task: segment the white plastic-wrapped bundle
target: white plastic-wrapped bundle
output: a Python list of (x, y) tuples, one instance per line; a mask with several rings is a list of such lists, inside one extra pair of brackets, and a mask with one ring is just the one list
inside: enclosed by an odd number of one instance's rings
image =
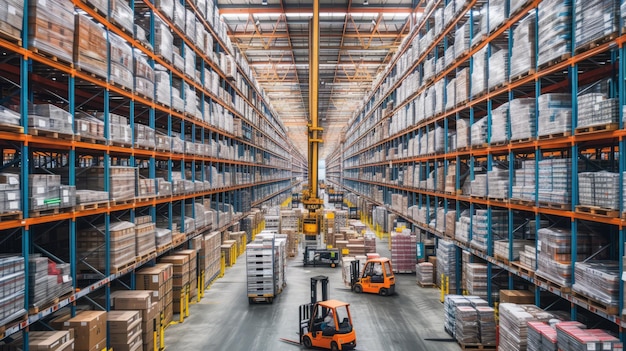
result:
[(505, 48), (495, 51), (495, 46), (492, 49), (491, 55), (489, 58), (488, 81), (488, 88), (491, 89), (503, 83), (508, 80), (507, 70), (508, 64), (508, 50)]
[(463, 243), (469, 243), (469, 234), (471, 226), (471, 218), (464, 213), (460, 216), (458, 220), (455, 224), (455, 239)]
[(492, 198), (503, 199), (509, 199), (508, 187), (509, 189), (509, 171), (497, 168), (493, 168), (492, 171), (487, 172), (488, 182), (488, 196)]
[(575, 8), (575, 20), (576, 42), (575, 44), (577, 49), (605, 36), (615, 33), (619, 30), (619, 2), (611, 0), (593, 0), (589, 1), (577, 1)]
[(476, 96), (484, 92), (487, 88), (486, 82), (487, 80), (487, 58), (486, 54), (488, 45), (484, 47), (477, 51), (472, 57), (473, 67), (471, 77), (471, 96)]
[(537, 233), (537, 267), (536, 274), (549, 280), (566, 287), (571, 286), (572, 261), (572, 254), (575, 249), (578, 259), (582, 261), (591, 253), (592, 247), (592, 236), (580, 228), (576, 236), (577, 243), (576, 248), (572, 247), (572, 234), (569, 229), (555, 228), (540, 228)]
[(538, 193), (539, 197), (538, 201), (545, 202), (563, 204), (571, 204), (571, 158), (566, 158), (564, 159), (548, 159), (540, 160), (538, 168), (539, 172), (538, 176), (539, 182)]
[(538, 36), (539, 40), (538, 45), (539, 49), (538, 58), (538, 65), (542, 65), (552, 60), (556, 60), (565, 55), (570, 54), (572, 10), (572, 0), (547, 0), (541, 2), (538, 6)]
[(490, 0), (488, 6), (488, 32), (491, 33), (501, 25), (505, 21), (506, 6), (507, 0)]
[(471, 127), (471, 146), (479, 146), (484, 144), (488, 142), (488, 119), (485, 117), (479, 120), (474, 122)]
[(512, 100), (509, 103), (509, 108), (511, 136), (511, 140), (518, 140), (530, 138), (534, 136), (536, 124), (535, 99), (533, 98), (521, 98)]
[(615, 123), (619, 123), (619, 102), (617, 98), (613, 98), (607, 99), (604, 94), (596, 93), (590, 93), (578, 96), (578, 107), (577, 128)]
[(441, 280), (443, 275), (449, 283), (449, 291), (456, 291), (457, 288), (456, 283), (456, 247), (452, 241), (444, 240), (438, 240), (437, 251), (436, 249), (437, 263), (437, 285), (441, 286), (442, 281)]
[(154, 99), (154, 69), (149, 65), (147, 60), (147, 56), (137, 49), (135, 49), (134, 57), (135, 87), (136, 92), (145, 96), (150, 99)]
[(599, 301), (607, 306), (618, 307), (619, 301), (620, 278), (619, 273), (620, 269), (618, 261), (589, 261), (585, 262), (576, 262), (574, 267), (575, 273), (575, 282), (572, 287), (573, 291), (580, 293)]
[(456, 121), (456, 138), (457, 143), (456, 145), (457, 149), (468, 147), (469, 145), (470, 128), (468, 126), (468, 121), (464, 119), (460, 119)]
[(510, 127), (509, 118), (509, 103), (505, 103), (491, 111), (491, 130), (490, 143), (496, 143), (506, 141), (509, 139), (509, 131)]
[(535, 24), (536, 18), (534, 12), (531, 12), (530, 14), (520, 21), (513, 31), (513, 45), (511, 49), (511, 53), (510, 78), (513, 79), (521, 75), (524, 75), (535, 69), (535, 45), (534, 45), (536, 33), (535, 32)]
[(469, 96), (469, 84), (470, 80), (469, 68), (464, 68), (458, 72), (456, 78), (456, 88), (455, 105), (459, 105), (467, 100)]
[(497, 350), (506, 351), (513, 351), (526, 350), (527, 342), (528, 327), (527, 322), (532, 321), (549, 321), (555, 318), (554, 314), (549, 313), (534, 305), (519, 305), (511, 303), (502, 303), (499, 306), (500, 342)]
[(538, 108), (539, 112), (538, 119), (538, 135), (541, 136), (555, 134), (566, 133), (571, 130), (572, 117), (571, 102), (571, 94), (544, 94), (539, 96), (538, 101)]
[(446, 97), (445, 110), (448, 110), (454, 107), (456, 102), (456, 78), (451, 78), (446, 86)]
[(487, 196), (487, 175), (485, 174), (475, 174), (474, 178), (471, 182), (471, 195), (474, 196), (483, 197)]
[(455, 33), (455, 43), (454, 47), (455, 51), (455, 58), (457, 58), (469, 50), (470, 46), (470, 27), (469, 22), (465, 22)]
[(535, 201), (535, 160), (526, 160), (522, 162), (522, 166), (520, 169), (516, 169), (515, 172), (514, 184), (512, 188), (513, 194), (512, 192), (511, 198), (530, 201)]
[(163, 67), (159, 68), (155, 68), (155, 73), (156, 95), (156, 101), (164, 105), (169, 106), (171, 105), (171, 96), (172, 94), (170, 80), (170, 74)]
[(620, 178), (618, 173), (614, 173), (603, 171), (599, 172), (584, 172), (578, 174), (579, 184), (579, 204), (585, 206), (594, 206), (611, 209), (619, 209), (619, 195)]

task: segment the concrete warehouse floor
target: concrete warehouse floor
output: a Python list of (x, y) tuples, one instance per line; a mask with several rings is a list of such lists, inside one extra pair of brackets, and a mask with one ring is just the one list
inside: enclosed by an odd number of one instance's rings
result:
[[(201, 302), (191, 305), (190, 315), (183, 323), (169, 326), (165, 333), (165, 347), (170, 350), (217, 350), (240, 351), (263, 350), (304, 350), (304, 347), (282, 342), (280, 338), (298, 340), (298, 306), (310, 302), (310, 277), (317, 275), (327, 275), (329, 279), (329, 298), (342, 300), (350, 303), (354, 326), (357, 333), (357, 351), (419, 350), (458, 351), (460, 347), (443, 329), (444, 314), (443, 304), (439, 302), (440, 292), (435, 288), (422, 288), (416, 284), (415, 275), (397, 275), (396, 295), (386, 297), (370, 294), (355, 294), (343, 285), (341, 268), (313, 267), (302, 267), (302, 254), (290, 259), (286, 275), (287, 286), (272, 304), (249, 305), (246, 292), (245, 255), (241, 255), (234, 266), (227, 269), (224, 277), (216, 280), (208, 290)], [(378, 252), (383, 256), (390, 257), (386, 241), (379, 241)]]

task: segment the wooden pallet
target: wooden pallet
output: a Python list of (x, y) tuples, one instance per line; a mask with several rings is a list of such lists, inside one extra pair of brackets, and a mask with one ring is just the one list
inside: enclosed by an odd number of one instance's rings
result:
[(78, 142), (82, 142), (92, 144), (98, 144), (105, 145), (106, 143), (106, 139), (104, 138), (97, 138), (88, 136), (74, 135), (74, 140)]
[(566, 131), (564, 132), (556, 133), (545, 135), (538, 136), (538, 139), (541, 140), (546, 140), (558, 138), (567, 137), (571, 135), (571, 133), (570, 131)]
[(548, 61), (540, 65), (539, 66), (540, 69), (544, 69), (555, 65), (572, 57), (570, 53), (566, 53), (558, 57)]
[(529, 267), (520, 263), (519, 261), (514, 261), (510, 264), (514, 267), (522, 274), (524, 274), (532, 278), (535, 274), (534, 270), (533, 270)]
[(15, 220), (19, 220), (23, 219), (23, 215), (22, 211), (9, 211), (11, 212), (0, 213), (0, 222), (4, 221)]
[(151, 252), (140, 256), (139, 255), (136, 259), (136, 263), (141, 263), (146, 262), (154, 258), (156, 258), (157, 254), (156, 250)]
[(115, 146), (125, 148), (131, 148), (133, 144), (124, 142), (110, 140), (106, 143), (110, 146)]
[(509, 259), (499, 255), (494, 255), (495, 259), (504, 263), (507, 265), (510, 265)]
[(49, 299), (46, 301), (42, 302), (40, 306), (32, 306), (29, 308), (28, 315), (38, 314), (38, 313), (51, 307), (58, 304), (61, 301), (69, 298), (73, 293), (74, 292), (70, 292), (60, 296)]
[(509, 199), (509, 202), (512, 204), (520, 205), (525, 206), (534, 206), (534, 201), (525, 200), (519, 199)]
[(548, 287), (561, 292), (563, 293), (567, 293), (567, 294), (571, 293), (571, 287), (563, 286), (554, 282), (547, 278), (542, 276), (535, 273), (535, 281), (536, 281), (548, 286)]
[(111, 270), (110, 268), (111, 274), (116, 274), (125, 270), (135, 265), (136, 264), (136, 260), (131, 260), (131, 261), (126, 263), (122, 265), (116, 266), (111, 265)]
[(513, 140), (511, 140), (510, 143), (515, 144), (525, 143), (534, 141), (535, 139), (533, 137), (530, 137), (526, 138), (519, 139)]
[(489, 144), (487, 143), (482, 143), (477, 145), (473, 145), (472, 144), (471, 149), (476, 149), (485, 148), (489, 146)]
[(619, 306), (613, 306), (607, 305), (597, 300), (579, 293), (572, 291), (572, 296), (581, 302), (586, 304), (592, 307), (609, 315), (618, 315), (620, 311)]
[(620, 127), (618, 123), (608, 123), (610, 124), (599, 125), (584, 127), (580, 127), (575, 130), (576, 134), (583, 134), (599, 132), (610, 131), (616, 130)]
[(104, 201), (102, 202), (95, 202), (91, 203), (77, 204), (74, 208), (74, 212), (78, 212), (82, 211), (100, 209), (109, 207), (109, 201)]
[(46, 216), (59, 214), (60, 212), (60, 208), (52, 208), (54, 209), (38, 210), (31, 210), (29, 213), (31, 218), (32, 217), (41, 217)]
[(462, 350), (495, 350), (498, 348), (494, 345), (485, 345), (478, 343), (463, 343), (459, 342), (459, 346), (460, 346)]
[(125, 85), (115, 81), (112, 78), (108, 83), (118, 88), (127, 92), (132, 92), (132, 88), (128, 87)]
[(520, 80), (535, 73), (535, 70), (531, 68), (529, 71), (525, 72), (522, 73), (509, 78), (509, 82), (513, 82), (519, 80)]
[(74, 135), (60, 132), (41, 129), (33, 128), (29, 128), (29, 134), (35, 136), (46, 137), (55, 139), (59, 139), (71, 141), (74, 140)]
[(435, 284), (433, 283), (427, 283), (421, 282), (417, 282), (418, 285), (423, 288), (434, 288), (435, 286)]
[(47, 58), (55, 62), (62, 62), (66, 64), (73, 69), (74, 65), (72, 61), (71, 63), (71, 59), (68, 60), (64, 58), (56, 56), (56, 55), (43, 51), (36, 47), (31, 47), (30, 49), (31, 51), (39, 56)]
[(617, 218), (621, 216), (619, 210), (605, 208), (594, 206), (582, 206), (580, 205), (575, 207), (575, 212), (580, 213), (586, 213), (591, 214), (595, 216), (611, 218)]
[(4, 131), (13, 133), (17, 133), (21, 134), (24, 132), (24, 128), (21, 126), (4, 124), (0, 124), (0, 131)]
[(586, 51), (590, 50), (599, 46), (605, 43), (616, 39), (619, 33), (615, 32), (611, 33), (604, 36), (591, 41), (591, 42), (587, 43), (576, 48), (575, 51), (577, 54)]
[(21, 34), (21, 30), (17, 29), (5, 22), (1, 23), (0, 24), (0, 37), (9, 41), (16, 44), (21, 47), (22, 45)]
[(110, 201), (110, 205), (111, 207), (125, 205), (133, 203), (135, 200), (134, 198), (130, 198), (130, 199), (119, 200), (115, 200), (115, 199)]
[(172, 245), (171, 243), (160, 247), (158, 247), (156, 249), (158, 257), (159, 256), (164, 253), (172, 249)]
[(539, 207), (554, 209), (567, 211), (571, 210), (571, 205), (569, 204), (565, 204), (546, 202), (539, 202)]

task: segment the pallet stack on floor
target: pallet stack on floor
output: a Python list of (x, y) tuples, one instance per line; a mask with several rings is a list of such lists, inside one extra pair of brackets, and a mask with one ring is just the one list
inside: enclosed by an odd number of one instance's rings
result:
[(276, 234), (266, 234), (260, 233), (254, 241), (248, 244), (246, 251), (246, 262), (247, 294), (249, 303), (265, 302), (272, 303), (274, 298), (281, 293), (286, 284), (285, 275), (287, 255), (285, 249), (287, 239), (284, 235)]
[(400, 232), (393, 232), (390, 234), (391, 246), (391, 257), (394, 273), (414, 273), (416, 268), (417, 261), (416, 250), (416, 245), (417, 241), (416, 236), (409, 229), (405, 229)]

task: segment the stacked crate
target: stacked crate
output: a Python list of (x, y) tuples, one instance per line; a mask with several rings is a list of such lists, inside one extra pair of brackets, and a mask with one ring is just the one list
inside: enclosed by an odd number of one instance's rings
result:
[(557, 135), (570, 132), (572, 125), (572, 109), (571, 94), (551, 94), (549, 93), (540, 95), (537, 101), (539, 114), (537, 118), (538, 122), (538, 136), (544, 136)]
[(539, 173), (538, 200), (541, 203), (571, 204), (571, 187), (572, 165), (570, 157), (563, 159), (548, 159), (540, 160), (538, 164)]
[(596, 93), (589, 93), (578, 96), (577, 107), (578, 112), (577, 119), (577, 128), (579, 128), (617, 123), (619, 122), (619, 102), (617, 98), (606, 98), (604, 94)]
[(489, 210), (476, 210), (476, 214), (472, 217), (472, 233), (471, 246), (485, 252), (488, 250), (488, 237), (491, 233), (492, 240), (496, 240), (508, 238), (508, 211), (504, 210), (499, 210), (491, 209), (491, 221), (489, 222)]
[[(119, 269), (127, 265), (135, 262), (136, 254), (136, 248), (135, 227), (134, 223), (122, 221), (121, 222), (111, 223), (109, 227), (109, 240), (110, 246), (109, 259), (111, 271), (115, 272)], [(89, 265), (102, 272), (105, 270), (106, 257), (105, 246), (105, 238), (104, 234), (106, 229), (104, 225), (82, 229), (77, 232), (77, 252), (81, 262), (80, 266), (84, 269), (89, 269)]]
[[(572, 235), (569, 229), (551, 228), (542, 228), (538, 231), (537, 244), (537, 269), (536, 274), (546, 278), (563, 286), (571, 286), (572, 252), (573, 249), (571, 245)], [(582, 259), (588, 254), (591, 247), (591, 240), (590, 236), (582, 231), (577, 232), (577, 249), (578, 259)]]
[(442, 274), (446, 279), (447, 284), (448, 282), (449, 291), (456, 291), (457, 288), (456, 283), (456, 278), (457, 274), (456, 269), (456, 247), (453, 241), (449, 241), (444, 239), (445, 240), (439, 240), (436, 251), (437, 263), (436, 271), (437, 273), (436, 281), (438, 286), (442, 287)]
[(395, 273), (414, 273), (416, 266), (416, 236), (412, 234), (410, 230), (406, 229), (399, 233), (397, 232), (391, 233), (391, 258), (393, 265), (393, 269)]
[(525, 350), (528, 345), (528, 322), (537, 321), (542, 321), (546, 322), (556, 317), (551, 313), (545, 311), (534, 305), (519, 305), (511, 303), (501, 303), (499, 306), (500, 340), (498, 349), (504, 351)]
[(509, 170), (505, 169), (495, 168), (495, 166), (492, 170), (487, 172), (487, 189), (488, 197), (492, 198), (501, 199), (509, 199), (509, 194), (508, 190), (509, 188)]
[(528, 201), (535, 201), (535, 187), (536, 183), (535, 160), (523, 160), (521, 168), (514, 170), (514, 183), (512, 190), (511, 198)]
[(205, 276), (207, 284), (220, 272), (221, 250), (221, 237), (219, 232), (212, 232), (203, 236), (203, 243), (199, 252), (199, 267), (205, 271)]
[(298, 227), (299, 219), (298, 212), (294, 210), (280, 210), (280, 224), (279, 231), (282, 232), (290, 230), (293, 231), (297, 231)]
[(74, 57), (74, 61), (77, 68), (99, 75), (105, 76), (107, 71), (107, 37), (106, 32), (103, 27), (97, 24), (86, 16), (78, 13), (75, 17)]
[(429, 286), (433, 285), (433, 274), (434, 276), (433, 268), (433, 264), (429, 262), (422, 262), (417, 264), (416, 269), (416, 282), (422, 286)]
[[(109, 167), (109, 199), (113, 201), (123, 201), (135, 198), (135, 187), (137, 176), (137, 168), (133, 167), (115, 166)], [(76, 175), (76, 184), (78, 189), (82, 189), (100, 191), (104, 191), (107, 179), (104, 178), (104, 167), (92, 167), (81, 169)]]
[(621, 282), (620, 275), (620, 267), (618, 261), (588, 261), (584, 262), (576, 262), (574, 267), (575, 281), (572, 287), (573, 292), (582, 294), (600, 302), (606, 309), (617, 310), (619, 307), (619, 291)]
[(614, 173), (603, 171), (598, 172), (584, 172), (578, 174), (579, 192), (579, 199), (580, 205), (600, 207), (610, 209), (618, 210), (620, 205), (619, 196), (620, 178), (619, 173)]
[[(49, 350), (53, 349), (56, 351), (71, 351), (75, 350), (75, 346), (74, 331), (28, 331), (28, 344), (30, 350)], [(6, 339), (0, 347), (0, 351), (22, 351), (24, 348), (24, 341), (22, 338), (23, 333), (17, 333)]]
[[(133, 56), (133, 52), (132, 48), (126, 40), (114, 33), (109, 33), (110, 52), (109, 56), (110, 70), (110, 79), (112, 83), (125, 88), (129, 90), (133, 90), (134, 84), (132, 64)], [(113, 136), (113, 133), (108, 135)]]
[(189, 271), (190, 267), (189, 256), (185, 254), (177, 255), (164, 256), (159, 259), (159, 263), (171, 263), (173, 266), (173, 280), (172, 284), (173, 302), (172, 309), (173, 307), (173, 313), (181, 313), (181, 303), (184, 303), (186, 289), (189, 287), (190, 279)]
[(494, 240), (494, 257), (509, 260), (509, 249), (512, 253), (512, 261), (518, 261), (520, 258), (520, 253), (524, 250), (527, 245), (532, 247), (535, 243), (531, 240), (525, 240), (515, 239), (511, 242), (507, 239), (500, 240)]
[(491, 127), (490, 143), (497, 143), (504, 142), (509, 140), (510, 127), (509, 112), (509, 103), (507, 102), (492, 110), (491, 111), (491, 117), (492, 119), (490, 129)]
[(247, 291), (248, 297), (264, 297), (273, 298), (277, 293), (275, 283), (277, 273), (276, 268), (275, 244), (274, 237), (269, 235), (259, 235), (256, 239), (247, 246), (246, 255), (247, 285)]
[(72, 207), (76, 206), (76, 198), (75, 187), (61, 184), (61, 178), (59, 175), (45, 174), (31, 174), (29, 178), (30, 210), (37, 212)]
[[(141, 330), (140, 334), (134, 336), (131, 348), (115, 348), (115, 350), (125, 350), (129, 351), (140, 350), (154, 350), (154, 328), (159, 326), (160, 317), (158, 304), (153, 298), (155, 292), (147, 290), (129, 290), (127, 291), (116, 291), (111, 293), (111, 308), (116, 311), (131, 311), (139, 314), (137, 319), (140, 320)], [(159, 341), (162, 337), (157, 337), (157, 346), (163, 347)], [(172, 320), (167, 318), (167, 313), (165, 313), (165, 324)]]
[(4, 173), (0, 173), (0, 213), (9, 213), (21, 210), (21, 204), (20, 179), (18, 174)]
[(52, 104), (37, 104), (35, 105), (30, 105), (28, 112), (28, 126), (36, 131), (57, 132), (63, 134), (74, 134), (72, 125), (73, 117), (70, 113)]
[(23, 25), (24, 7), (24, 2), (20, 0), (9, 0), (0, 4), (0, 32), (9, 37), (16, 39), (21, 39), (21, 33)]

